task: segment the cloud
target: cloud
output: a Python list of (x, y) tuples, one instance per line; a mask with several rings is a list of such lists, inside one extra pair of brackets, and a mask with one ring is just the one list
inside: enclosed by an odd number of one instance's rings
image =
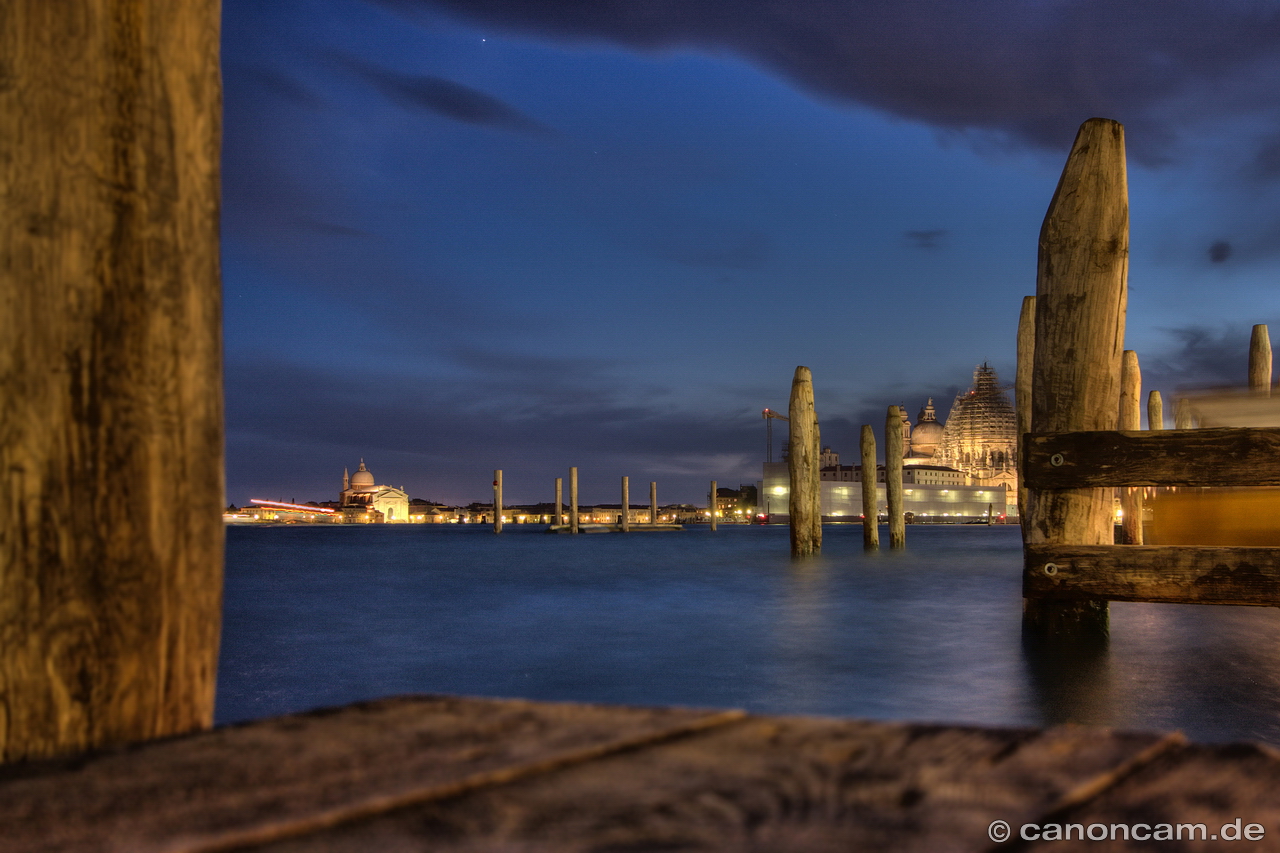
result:
[(387, 98), (408, 109), (427, 111), (459, 122), (527, 133), (544, 134), (552, 133), (551, 129), (495, 97), (452, 80), (428, 75), (410, 75), (376, 67), (350, 56), (339, 56), (336, 62), (376, 88)]
[(912, 247), (920, 249), (932, 249), (938, 247), (942, 239), (947, 233), (947, 229), (931, 229), (929, 230), (911, 230), (904, 232), (904, 236)]
[(1231, 326), (1217, 329), (1195, 325), (1164, 330), (1171, 340), (1163, 350), (1157, 350), (1149, 356), (1142, 353), (1144, 385), (1149, 388), (1189, 390), (1193, 388), (1243, 386), (1246, 380), (1250, 331), (1247, 327)]
[(1220, 263), (1224, 262), (1231, 256), (1232, 250), (1232, 245), (1229, 241), (1223, 240), (1217, 240), (1211, 244), (1208, 250), (1208, 255), (1211, 262), (1216, 263)]
[(1096, 115), (1117, 118), (1131, 128), (1130, 155), (1152, 163), (1168, 158), (1183, 118), (1169, 108), (1179, 97), (1193, 97), (1200, 113), (1273, 111), (1270, 86), (1258, 77), (1258, 66), (1275, 59), (1280, 41), (1280, 8), (1265, 4), (1212, 0), (1066, 0), (1050, 3), (1005, 0), (977, 3), (931, 0), (907, 4), (863, 0), (651, 0), (641, 3), (617, 0), (374, 0), (382, 5), (407, 11), (436, 8), (488, 25), (569, 41), (608, 41), (638, 49), (695, 48), (732, 51), (778, 71), (812, 92), (866, 105), (943, 129), (999, 133), (1029, 145), (1062, 150), (1083, 120)]

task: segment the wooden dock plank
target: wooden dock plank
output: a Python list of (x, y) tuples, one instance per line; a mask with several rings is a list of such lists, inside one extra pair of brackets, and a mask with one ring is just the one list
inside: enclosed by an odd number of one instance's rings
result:
[(1280, 549), (1256, 547), (1186, 547), (1083, 545), (1029, 545), (1025, 547), (1024, 597), (1070, 599), (1280, 606)]
[[(1047, 841), (1011, 848), (1038, 851), (1115, 851), (1165, 849), (1200, 851), (1231, 849), (1280, 849), (1280, 754), (1267, 747), (1249, 744), (1228, 745), (1194, 745), (1160, 756), (1097, 798), (1079, 807), (1048, 815), (1041, 823), (1106, 825), (1109, 837), (1111, 824), (1148, 824), (1140, 833), (1157, 832), (1157, 824), (1172, 825), (1175, 837), (1170, 841), (1124, 839), (1124, 830), (1116, 830), (1116, 840)], [(1241, 839), (1223, 838), (1223, 827), (1240, 818)], [(1261, 827), (1252, 831), (1252, 842), (1242, 832), (1251, 823)], [(1196, 824), (1203, 824), (1205, 838), (1201, 840)], [(1179, 842), (1177, 826), (1185, 826)], [(1237, 834), (1233, 826), (1226, 835)]]
[(671, 709), (652, 709), (436, 697), (404, 697), (273, 719), (170, 740), (153, 742), (75, 759), (0, 767), (0, 847), (7, 851), (185, 851), (221, 849), (416, 801), (466, 790), (739, 718), (742, 713)]
[(754, 717), (740, 723), (444, 801), (434, 801), (251, 849), (259, 853), (388, 850), (479, 851), (814, 850), (975, 851), (989, 847), (987, 827), (995, 815), (1011, 820), (1035, 819), (1081, 788), (1093, 794), (1097, 779), (1109, 786), (1114, 771), (1155, 747), (1178, 742), (1147, 735), (1120, 735), (1079, 730), (1041, 732), (827, 720)]
[(1157, 431), (1092, 431), (1026, 435), (1022, 444), (1025, 486), (1034, 490), (1158, 485), (1173, 486), (1245, 486), (1280, 485), (1280, 428), (1211, 428), (1191, 430)]

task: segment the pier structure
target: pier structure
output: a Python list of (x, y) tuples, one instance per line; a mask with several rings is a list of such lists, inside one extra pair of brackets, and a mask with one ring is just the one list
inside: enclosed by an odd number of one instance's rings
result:
[[(1020, 453), (1028, 507), (1024, 517), (1024, 625), (1037, 633), (1084, 633), (1106, 636), (1108, 601), (1262, 605), (1280, 606), (1280, 548), (1239, 545), (1115, 545), (1111, 496), (1115, 488), (1258, 486), (1280, 486), (1280, 427), (1237, 426), (1192, 429), (1196, 402), (1180, 399), (1175, 409), (1175, 428), (1138, 431), (1119, 424), (1127, 286), (1128, 214), (1123, 128), (1115, 121), (1091, 118), (1079, 131), (1041, 231), (1033, 345), (1019, 335), (1019, 376), (1031, 359), (1030, 422)], [(1255, 330), (1249, 363), (1249, 387), (1255, 400), (1270, 394), (1270, 345), (1264, 329)], [(1237, 397), (1230, 404), (1239, 409), (1249, 397)], [(1132, 388), (1124, 400), (1138, 396)]]

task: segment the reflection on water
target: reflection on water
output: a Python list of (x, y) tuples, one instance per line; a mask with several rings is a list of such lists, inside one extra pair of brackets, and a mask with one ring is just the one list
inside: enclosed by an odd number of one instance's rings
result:
[(737, 707), (762, 712), (1024, 725), (1072, 722), (1131, 728), (1182, 729), (1195, 739), (1280, 741), (1280, 616), (1275, 609), (1112, 604), (1110, 643), (1038, 644), (1021, 637), (1020, 539), (1015, 526), (910, 527), (906, 551), (862, 552), (860, 526), (827, 526), (822, 557), (798, 564), (789, 560), (786, 528), (735, 527), (664, 534), (549, 536), (517, 525), (498, 536), (476, 527), (392, 526), (229, 528), (226, 601), (217, 718), (225, 722), (397, 693), (429, 692), (560, 700)]

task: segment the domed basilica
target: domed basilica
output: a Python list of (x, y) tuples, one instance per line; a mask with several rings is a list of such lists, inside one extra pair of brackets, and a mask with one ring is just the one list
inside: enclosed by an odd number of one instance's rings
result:
[(375, 479), (362, 458), (355, 475), (349, 475), (348, 470), (344, 469), (342, 490), (340, 494), (340, 507), (346, 521), (400, 523), (409, 521), (409, 499), (407, 493), (395, 487), (375, 484)]

